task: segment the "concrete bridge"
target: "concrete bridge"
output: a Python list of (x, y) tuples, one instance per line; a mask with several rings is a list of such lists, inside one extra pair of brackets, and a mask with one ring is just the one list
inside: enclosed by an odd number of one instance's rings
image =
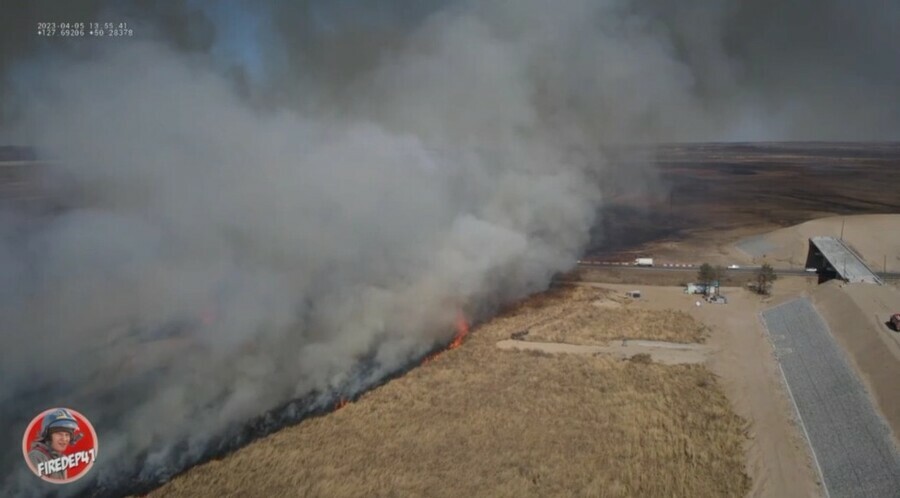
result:
[(816, 268), (820, 276), (820, 282), (834, 278), (840, 278), (850, 283), (864, 283), (883, 284), (882, 280), (863, 262), (862, 258), (846, 245), (842, 240), (828, 236), (817, 236), (809, 239), (809, 250), (806, 263), (806, 268)]

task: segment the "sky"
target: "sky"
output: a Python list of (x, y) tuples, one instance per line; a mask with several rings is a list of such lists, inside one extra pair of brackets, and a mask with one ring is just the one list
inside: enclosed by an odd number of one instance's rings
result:
[(270, 69), (265, 68), (264, 63), (274, 64), (276, 59), (271, 53), (265, 58), (263, 52), (266, 46), (272, 47), (272, 43), (266, 43), (267, 37), (273, 36), (270, 32), (271, 20), (267, 13), (248, 8), (245, 3), (239, 0), (227, 0), (213, 3), (195, 1), (192, 6), (207, 15), (216, 27), (217, 33), (216, 40), (210, 51), (211, 55), (225, 68), (237, 65), (244, 69), (253, 83), (260, 84), (264, 82)]
[[(887, 0), (774, 2), (689, 0), (676, 5), (658, 0), (567, 1), (557, 10), (541, 1), (480, 3), (461, 0), (416, 2), (390, 0), (354, 1), (251, 2), (244, 0), (213, 2), (199, 0), (110, 2), (99, 0), (18, 2), (8, 8), (0, 38), (0, 90), (4, 95), (0, 117), (10, 123), (17, 111), (12, 88), (31, 85), (36, 77), (47, 78), (46, 66), (56, 60), (86, 57), (127, 40), (42, 39), (33, 35), (35, 23), (48, 20), (127, 21), (136, 29), (136, 38), (162, 42), (226, 73), (255, 106), (325, 112), (346, 108), (356, 89), (381, 62), (410, 47), (438, 19), (454, 17), (477, 19), (497, 40), (546, 51), (566, 65), (552, 70), (572, 72), (566, 91), (571, 102), (625, 124), (603, 125), (603, 141), (896, 140), (900, 129), (900, 112), (894, 104), (900, 85), (900, 48), (893, 30), (900, 22), (900, 6)], [(533, 58), (525, 63), (548, 72), (553, 64)]]

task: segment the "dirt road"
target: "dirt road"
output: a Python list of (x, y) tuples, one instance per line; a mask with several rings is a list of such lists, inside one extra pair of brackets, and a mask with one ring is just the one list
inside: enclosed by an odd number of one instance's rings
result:
[(648, 354), (654, 362), (671, 365), (678, 364), (696, 364), (705, 362), (708, 358), (711, 351), (708, 346), (701, 344), (687, 344), (653, 341), (626, 340), (613, 342), (606, 346), (575, 345), (571, 344), (509, 340), (504, 340), (497, 343), (497, 347), (504, 349), (531, 350), (555, 354), (561, 353), (595, 355), (602, 354), (624, 359), (633, 357), (639, 354)]
[(900, 448), (900, 392), (897, 388), (897, 383), (900, 378), (900, 333), (890, 330), (885, 323), (888, 316), (900, 308), (900, 291), (891, 286), (880, 286), (864, 284), (843, 285), (838, 282), (830, 282), (817, 288), (811, 295), (817, 307), (828, 322), (832, 332), (839, 342), (877, 404), (877, 408), (892, 428), (895, 440)]

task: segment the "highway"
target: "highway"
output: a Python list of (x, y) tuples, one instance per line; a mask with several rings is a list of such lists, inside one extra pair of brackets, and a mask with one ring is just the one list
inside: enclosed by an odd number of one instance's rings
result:
[[(630, 262), (609, 262), (605, 261), (601, 262), (585, 260), (579, 260), (576, 265), (580, 268), (616, 268), (637, 271), (680, 271), (697, 273), (701, 265), (696, 263), (657, 263), (653, 266), (637, 266)], [(793, 268), (785, 268), (773, 267), (774, 271), (778, 275), (805, 276), (815, 276), (816, 272), (808, 272), (803, 269)], [(759, 270), (760, 266), (741, 266), (738, 268), (726, 268), (727, 273), (739, 273), (752, 274)], [(877, 273), (878, 276), (888, 279), (900, 279), (900, 273)]]

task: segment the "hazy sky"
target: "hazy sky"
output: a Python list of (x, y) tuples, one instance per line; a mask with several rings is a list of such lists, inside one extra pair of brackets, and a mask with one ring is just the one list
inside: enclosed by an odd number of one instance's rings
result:
[[(0, 67), (6, 75), (5, 88), (30, 76), (46, 78), (48, 73), (26, 66), (82, 57), (127, 41), (42, 39), (34, 35), (36, 21), (95, 20), (129, 21), (139, 37), (153, 39), (187, 52), (208, 57), (259, 105), (332, 112), (336, 109), (360, 111), (348, 103), (379, 65), (403, 52), (424, 48), (424, 35), (446, 20), (464, 18), (482, 25), (492, 43), (505, 43), (530, 52), (524, 62), (536, 84), (564, 76), (565, 100), (585, 113), (604, 141), (804, 139), (897, 139), (900, 134), (900, 111), (896, 102), (900, 94), (900, 45), (894, 31), (900, 23), (900, 4), (887, 0), (803, 0), (791, 2), (728, 0), (690, 0), (676, 3), (658, 0), (548, 1), (347, 1), (259, 2), (145, 1), (125, 2), (37, 0), (8, 7), (0, 28)], [(15, 104), (7, 99), (3, 107), (7, 121)]]

